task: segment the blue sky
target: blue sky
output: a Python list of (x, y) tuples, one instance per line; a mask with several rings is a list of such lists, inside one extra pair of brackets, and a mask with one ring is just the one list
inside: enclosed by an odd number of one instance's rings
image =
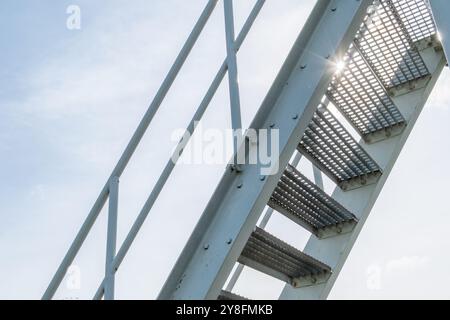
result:
[[(0, 58), (2, 62), (0, 73), (0, 180), (0, 249), (3, 257), (0, 266), (0, 298), (39, 298), (121, 153), (206, 1), (155, 0), (151, 1), (53, 1), (5, 0), (0, 3)], [(331, 298), (450, 298), (444, 287), (450, 283), (447, 271), (450, 267), (450, 259), (445, 253), (450, 244), (446, 236), (450, 213), (445, 203), (450, 175), (445, 169), (450, 159), (450, 147), (448, 143), (450, 114), (449, 72), (447, 68), (417, 124), (331, 294)], [(223, 171), (223, 166), (180, 165), (174, 172), (117, 275), (117, 298), (155, 298)], [(218, 6), (193, 53), (154, 120), (135, 157), (121, 180), (119, 214), (119, 243), (124, 237), (174, 147), (170, 132), (186, 125), (225, 55), (222, 6)], [(244, 126), (250, 122), (315, 1), (269, 0), (238, 56)], [(56, 298), (90, 298), (96, 289), (103, 270), (106, 226), (103, 213), (75, 262), (81, 271), (81, 289), (73, 290), (63, 284)], [(235, 289), (240, 293), (255, 298), (275, 298), (283, 285), (248, 269)], [(203, 127), (230, 128), (227, 86), (224, 82), (206, 114)], [(277, 215), (269, 225), (270, 231), (301, 248), (308, 235)], [(71, 4), (80, 5), (82, 17), (81, 30), (68, 30), (66, 8)], [(253, 4), (253, 0), (237, 1), (236, 24), (238, 30)], [(379, 275), (380, 284), (375, 290), (366, 283), (374, 272)]]

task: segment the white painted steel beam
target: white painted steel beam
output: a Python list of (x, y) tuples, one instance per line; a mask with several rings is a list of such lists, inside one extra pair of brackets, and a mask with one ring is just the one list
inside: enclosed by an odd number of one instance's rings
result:
[[(314, 9), (251, 125), (255, 129), (279, 128), (280, 148), (278, 173), (265, 177), (261, 176), (261, 165), (242, 165), (240, 173), (228, 168), (159, 295), (159, 299), (216, 299), (256, 224), (258, 219), (299, 141), (307, 127), (331, 80), (334, 70), (331, 60), (346, 52), (371, 2), (364, 0), (319, 0)], [(259, 147), (251, 144), (250, 149)]]

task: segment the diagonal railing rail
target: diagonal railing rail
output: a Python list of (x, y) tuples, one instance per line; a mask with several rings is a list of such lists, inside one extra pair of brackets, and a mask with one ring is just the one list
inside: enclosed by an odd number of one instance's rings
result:
[[(228, 71), (230, 84), (230, 99), (233, 129), (237, 130), (241, 129), (239, 93), (237, 78), (237, 70), (236, 55), (249, 32), (266, 0), (257, 0), (254, 6), (236, 39), (234, 39), (234, 25), (232, 0), (224, 0), (226, 37), (227, 45), (227, 56), (212, 82), (186, 130), (190, 134), (181, 139), (171, 158), (167, 163), (116, 255), (117, 211), (117, 206), (119, 195), (118, 186), (120, 178), (168, 92), (207, 23), (219, 0), (209, 0), (184, 45), (137, 128), (93, 206), (58, 268), (43, 296), (44, 300), (52, 299), (61, 283), (68, 269), (78, 253), (91, 229), (108, 199), (109, 202), (108, 225), (105, 275), (93, 299), (114, 299), (114, 276), (127, 253), (176, 164), (176, 161), (186, 146), (195, 129), (195, 125), (202, 117)], [(235, 153), (238, 146), (235, 145)]]

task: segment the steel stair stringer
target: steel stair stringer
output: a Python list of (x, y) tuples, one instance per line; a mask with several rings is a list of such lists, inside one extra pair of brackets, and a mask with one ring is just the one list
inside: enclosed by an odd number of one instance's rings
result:
[(280, 128), (280, 137), (279, 171), (275, 174), (267, 177), (261, 176), (261, 165), (242, 165), (240, 172), (228, 167), (160, 293), (158, 299), (217, 299), (235, 263), (239, 257), (274, 189), (306, 129), (330, 82), (334, 72), (333, 61), (342, 56), (350, 45), (372, 1), (364, 0), (359, 1), (337, 0), (333, 1), (319, 0), (313, 10), (288, 57), (253, 121), (250, 127), (256, 129)]

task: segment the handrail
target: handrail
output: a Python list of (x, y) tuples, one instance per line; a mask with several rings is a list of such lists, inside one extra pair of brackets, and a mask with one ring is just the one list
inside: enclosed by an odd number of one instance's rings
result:
[[(110, 215), (111, 223), (108, 228), (107, 260), (105, 270), (105, 277), (102, 281), (93, 299), (101, 299), (105, 291), (105, 286), (108, 286), (106, 299), (114, 299), (114, 276), (139, 231), (158, 196), (176, 164), (177, 157), (172, 157), (168, 162), (116, 255), (112, 257), (111, 252), (115, 251), (115, 238), (114, 231), (116, 227), (114, 218), (117, 213), (113, 211), (117, 201), (116, 186), (111, 187), (111, 181), (118, 181), (164, 99), (205, 26), (217, 4), (218, 0), (209, 0), (207, 4), (172, 66), (144, 116), (138, 126), (131, 139), (90, 211), (87, 217), (63, 259), (44, 294), (42, 299), (47, 300), (52, 298), (62, 281), (68, 269), (80, 249), (108, 198), (110, 202)], [(201, 119), (227, 72), (229, 51), (227, 57), (220, 68), (187, 128), (187, 132), (193, 133), (195, 129), (195, 123)], [(239, 50), (264, 4), (266, 0), (257, 0), (241, 31), (233, 44), (234, 54)], [(182, 152), (189, 140), (189, 138), (181, 140), (176, 149)]]
[[(209, 88), (205, 96), (187, 127), (186, 131), (190, 133), (183, 138), (175, 149), (172, 156), (168, 161), (162, 173), (150, 194), (137, 218), (134, 223), (117, 254), (112, 264), (113, 268), (117, 269), (121, 263), (138, 233), (153, 205), (169, 177), (176, 164), (175, 160), (180, 156), (195, 130), (195, 123), (200, 121), (209, 104), (214, 96), (227, 72), (227, 62), (226, 58)], [(266, 0), (258, 0), (243, 27), (235, 43), (235, 51), (238, 51)], [(94, 296), (94, 300), (101, 299), (104, 289), (105, 280), (104, 278)]]

